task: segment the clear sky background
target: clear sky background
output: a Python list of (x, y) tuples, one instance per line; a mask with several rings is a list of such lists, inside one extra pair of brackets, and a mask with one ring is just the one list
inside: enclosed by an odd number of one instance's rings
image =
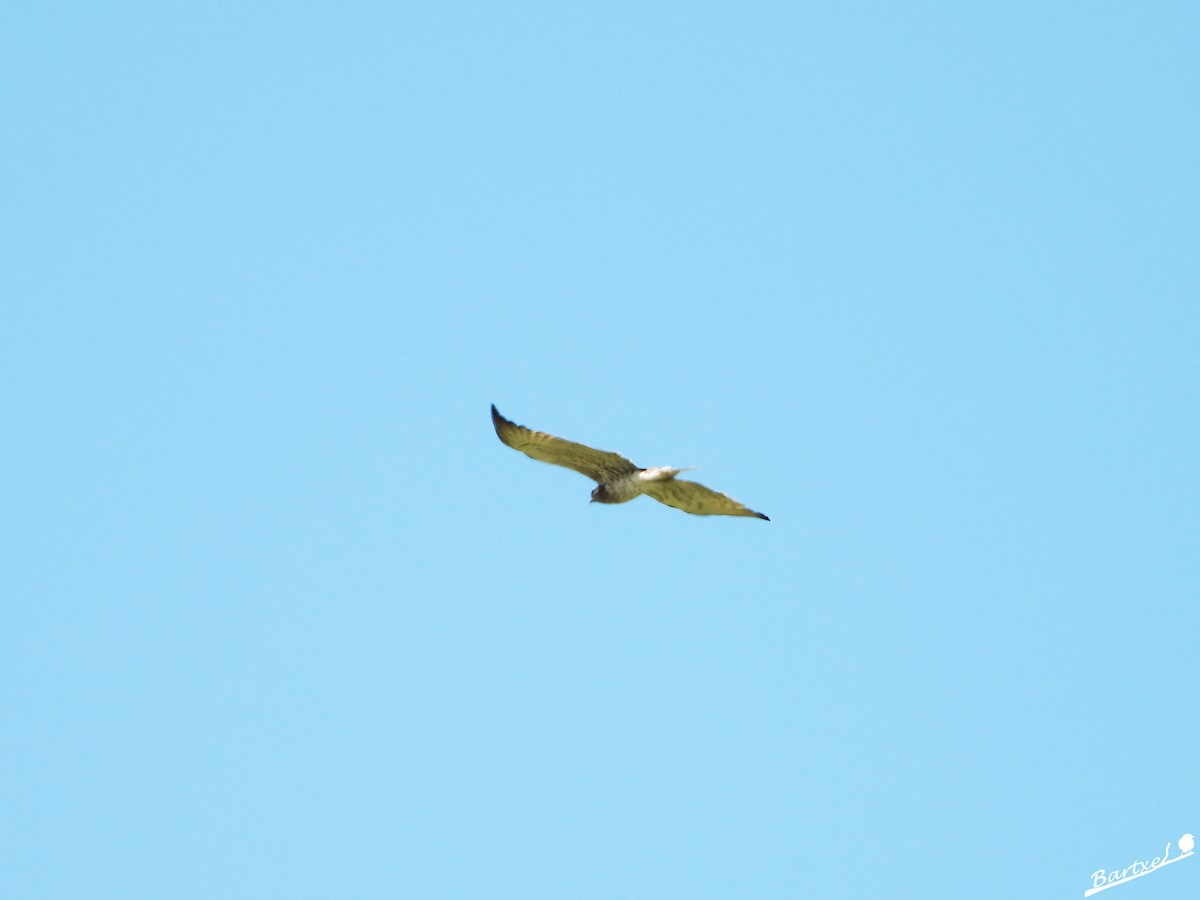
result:
[[(121, 2), (10, 8), (0, 33), (3, 90), (0, 405), (1, 418), (0, 895), (16, 898), (577, 897), (1081, 897), (1096, 870), (1123, 867), (1200, 828), (1197, 710), (1200, 453), (1199, 7), (1194, 3), (200, 4)], [(702, 465), (695, 476), (773, 519), (694, 518), (643, 498), (621, 507), (590, 505), (586, 478), (532, 461), (497, 442), (489, 403), (516, 421), (654, 464)], [(1200, 862), (1187, 860), (1103, 896), (1123, 900), (1196, 897)]]

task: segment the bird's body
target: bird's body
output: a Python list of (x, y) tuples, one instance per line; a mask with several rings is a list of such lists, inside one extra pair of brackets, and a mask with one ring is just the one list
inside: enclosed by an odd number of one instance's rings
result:
[(735, 500), (695, 482), (675, 479), (678, 474), (689, 470), (672, 467), (641, 468), (618, 454), (599, 450), (520, 426), (503, 417), (493, 404), (491, 411), (496, 433), (503, 443), (537, 460), (566, 467), (585, 475), (598, 483), (591, 496), (592, 501), (611, 504), (623, 503), (645, 494), (662, 503), (696, 515), (746, 516), (769, 520), (764, 514), (749, 509)]
[(620, 475), (603, 482), (593, 491), (592, 498), (593, 502), (616, 503), (627, 502), (645, 493), (650, 493), (649, 483), (669, 481), (681, 472), (690, 470), (695, 467), (684, 469), (669, 467), (654, 467), (656, 468), (637, 469), (627, 474)]

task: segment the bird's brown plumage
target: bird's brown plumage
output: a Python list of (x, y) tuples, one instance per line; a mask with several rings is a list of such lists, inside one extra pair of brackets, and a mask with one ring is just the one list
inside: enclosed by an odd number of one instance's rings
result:
[(755, 517), (770, 521), (767, 516), (753, 510), (725, 495), (696, 482), (677, 479), (646, 483), (642, 490), (644, 494), (666, 505), (697, 515), (719, 515)]
[(718, 515), (755, 517), (769, 521), (767, 516), (751, 509), (727, 496), (695, 482), (676, 479), (677, 469), (644, 470), (619, 454), (596, 449), (518, 425), (502, 416), (493, 404), (491, 408), (492, 419), (497, 435), (503, 443), (537, 460), (569, 468), (599, 483), (604, 489), (593, 492), (593, 498), (606, 502), (623, 502), (643, 493), (664, 504), (695, 515)]
[(598, 450), (519, 425), (503, 417), (493, 404), (491, 410), (496, 433), (503, 443), (537, 460), (569, 468), (599, 483), (604, 483), (638, 471), (638, 467), (629, 460), (615, 453)]

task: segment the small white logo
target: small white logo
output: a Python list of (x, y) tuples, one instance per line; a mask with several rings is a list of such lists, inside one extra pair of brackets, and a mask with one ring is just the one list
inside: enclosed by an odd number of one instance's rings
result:
[(1138, 860), (1122, 869), (1116, 869), (1109, 871), (1102, 869), (1093, 873), (1093, 887), (1084, 892), (1084, 897), (1088, 897), (1099, 892), (1142, 876), (1169, 864), (1193, 856), (1195, 840), (1192, 834), (1188, 833), (1181, 836), (1178, 841), (1179, 854), (1173, 857), (1169, 856), (1172, 843), (1168, 842), (1162, 856), (1156, 857), (1149, 861)]

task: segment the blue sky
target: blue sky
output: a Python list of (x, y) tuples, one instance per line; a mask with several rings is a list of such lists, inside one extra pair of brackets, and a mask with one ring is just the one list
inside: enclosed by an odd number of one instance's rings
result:
[[(1198, 650), (1198, 212), (1200, 13), (1194, 4), (470, 4), (127, 4), (17, 8), (0, 36), (5, 124), (1, 258), (2, 546), (0, 892), (11, 897), (1080, 897), (1095, 873), (1150, 859), (1200, 824), (1194, 683)], [(689, 517), (644, 498), (620, 507), (589, 505), (586, 478), (526, 459), (496, 441), (489, 403), (516, 421), (654, 464), (701, 465), (695, 477), (771, 515), (772, 521)], [(1200, 864), (1188, 859), (1104, 897), (1195, 897)]]

